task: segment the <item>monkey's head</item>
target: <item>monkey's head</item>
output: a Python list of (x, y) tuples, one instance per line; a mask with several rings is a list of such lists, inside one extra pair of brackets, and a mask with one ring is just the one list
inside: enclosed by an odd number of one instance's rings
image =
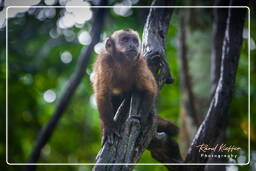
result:
[(124, 56), (129, 60), (135, 60), (139, 57), (140, 49), (140, 41), (139, 34), (135, 31), (131, 29), (122, 29), (124, 30), (119, 30), (114, 32), (107, 40), (105, 46), (106, 49), (111, 55), (116, 56), (114, 55), (119, 56), (120, 53), (122, 55), (120, 56)]

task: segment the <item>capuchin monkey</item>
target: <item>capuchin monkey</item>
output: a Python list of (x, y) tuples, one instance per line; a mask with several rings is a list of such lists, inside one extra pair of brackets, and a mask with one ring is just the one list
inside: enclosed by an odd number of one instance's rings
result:
[[(142, 98), (140, 112), (133, 115), (142, 119), (147, 119), (149, 113), (155, 103), (156, 98), (158, 91), (157, 83), (152, 73), (149, 68), (145, 59), (140, 53), (141, 42), (138, 33), (130, 28), (116, 31), (106, 40), (105, 47), (105, 51), (99, 54), (94, 65), (94, 70), (93, 87), (96, 98), (97, 105), (101, 118), (103, 130), (103, 144), (106, 140), (109, 144), (113, 144), (114, 136), (120, 136), (117, 130), (117, 126), (113, 119), (116, 112), (123, 99), (129, 94), (136, 92), (140, 94)], [(158, 123), (163, 123), (169, 126), (169, 122), (158, 117), (157, 119)], [(177, 127), (175, 125), (176, 130), (177, 132)]]

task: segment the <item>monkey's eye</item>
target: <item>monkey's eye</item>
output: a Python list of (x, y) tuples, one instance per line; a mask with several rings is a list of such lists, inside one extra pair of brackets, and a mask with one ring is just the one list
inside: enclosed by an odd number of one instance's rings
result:
[(128, 37), (124, 37), (120, 40), (123, 42), (128, 42), (129, 40), (129, 38)]
[(138, 39), (134, 38), (133, 41), (135, 44), (138, 44)]

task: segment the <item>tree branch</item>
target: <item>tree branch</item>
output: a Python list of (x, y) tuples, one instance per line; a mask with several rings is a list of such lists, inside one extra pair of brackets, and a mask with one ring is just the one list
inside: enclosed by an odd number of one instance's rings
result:
[[(100, 9), (95, 9), (94, 17), (91, 30), (92, 42), (88, 46), (83, 49), (80, 55), (75, 71), (68, 82), (63, 93), (60, 98), (57, 105), (55, 110), (49, 122), (43, 128), (40, 132), (38, 136), (36, 141), (35, 146), (31, 154), (29, 159), (29, 163), (36, 163), (38, 160), (40, 156), (41, 151), (45, 144), (47, 143), (51, 136), (58, 122), (71, 99), (71, 98), (82, 79), (85, 74), (87, 65), (90, 58), (91, 58), (91, 54), (96, 43), (99, 41), (101, 32), (103, 27), (103, 20), (105, 9), (103, 8), (98, 8)], [(105, 5), (105, 1), (101, 1), (101, 5)], [(36, 169), (32, 167), (29, 169), (33, 170)]]
[[(211, 59), (211, 96), (212, 98), (214, 94), (217, 86), (220, 75), (221, 65), (221, 61), (222, 51), (223, 41), (225, 34), (226, 27), (228, 14), (228, 9), (226, 8), (215, 8), (214, 11), (213, 16), (214, 14), (213, 31), (213, 43)], [(224, 6), (229, 4), (229, 0), (225, 1), (220, 0), (216, 0), (214, 5), (217, 6)]]
[[(211, 60), (211, 74), (210, 72), (211, 80), (211, 86), (210, 97), (212, 98), (214, 95), (220, 77), (221, 65), (222, 48), (224, 39), (227, 22), (228, 13), (228, 9), (226, 8), (214, 8), (213, 11), (213, 42)], [(225, 171), (226, 167), (223, 165), (208, 165), (203, 169), (206, 171), (214, 171), (216, 170), (221, 171)], [(209, 158), (206, 163), (223, 163), (227, 162), (227, 158)], [(226, 141), (225, 140), (225, 133), (226, 127), (224, 127), (223, 130), (218, 137), (216, 141), (217, 144), (221, 144)], [(229, 4), (229, 0), (225, 1), (219, 0), (215, 0), (214, 2), (214, 6), (228, 6)], [(216, 153), (214, 151), (210, 153), (212, 154)]]
[(165, 37), (167, 33), (170, 19), (174, 9), (172, 8), (165, 8), (164, 6), (172, 6), (176, 3), (175, 2), (174, 0), (167, 0), (163, 1), (153, 1), (152, 6), (162, 6), (164, 7), (162, 8), (151, 8), (150, 12), (147, 18), (147, 21), (145, 25), (143, 33), (142, 40), (143, 53), (148, 63), (151, 70), (155, 76), (156, 79), (160, 88), (166, 83), (168, 84), (173, 82), (173, 79), (170, 73), (170, 69), (166, 60), (165, 51)]
[[(235, 81), (235, 77), (237, 69), (239, 56), (242, 43), (242, 35), (245, 16), (246, 12), (245, 8), (231, 8), (229, 9), (227, 25), (225, 35), (223, 46), (222, 55), (220, 80), (219, 80), (215, 94), (212, 100), (207, 114), (203, 122), (199, 128), (190, 148), (185, 162), (190, 163), (203, 163), (207, 161), (207, 158), (201, 158), (198, 150), (197, 146), (201, 144), (207, 144), (210, 146), (215, 145), (216, 140), (223, 130), (226, 124), (226, 121), (228, 117), (228, 109), (231, 102), (232, 94), (232, 90), (234, 86)], [(204, 166), (198, 166), (193, 169), (189, 169), (185, 166), (185, 170), (203, 170)], [(244, 5), (245, 1), (241, 2), (234, 0), (231, 2), (231, 6), (237, 5), (237, 3)]]

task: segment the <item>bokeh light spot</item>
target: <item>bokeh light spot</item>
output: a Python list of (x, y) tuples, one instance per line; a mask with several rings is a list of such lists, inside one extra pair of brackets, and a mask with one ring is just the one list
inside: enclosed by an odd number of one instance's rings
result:
[(90, 32), (84, 31), (80, 32), (80, 34), (78, 35), (78, 39), (80, 43), (80, 44), (85, 45), (89, 45), (91, 42), (91, 37), (89, 33)]
[(60, 58), (63, 63), (67, 64), (71, 62), (72, 60), (72, 55), (69, 51), (65, 51), (61, 54)]
[(51, 103), (55, 101), (56, 99), (56, 94), (53, 90), (49, 89), (50, 90), (45, 91), (43, 95), (44, 100), (49, 103)]

